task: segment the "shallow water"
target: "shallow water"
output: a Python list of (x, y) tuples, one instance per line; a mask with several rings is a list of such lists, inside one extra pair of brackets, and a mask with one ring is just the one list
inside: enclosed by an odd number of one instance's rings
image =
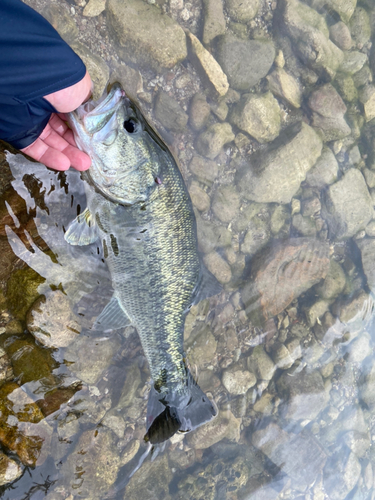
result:
[[(119, 80), (176, 155), (196, 209), (200, 253), (206, 265), (223, 284), (223, 293), (195, 306), (187, 317), (184, 334), (187, 357), (201, 387), (216, 401), (220, 415), (211, 423), (186, 436), (176, 435), (153, 462), (149, 457), (128, 481), (143, 452), (149, 373), (136, 331), (132, 327), (110, 334), (94, 334), (89, 328), (112, 295), (110, 278), (100, 247), (70, 247), (63, 238), (65, 227), (85, 206), (83, 185), (77, 172), (57, 173), (20, 156), (8, 157), (9, 169), (0, 150), (2, 187), (0, 212), (1, 284), (0, 350), (1, 376), (0, 441), (4, 453), (18, 464), (17, 481), (3, 486), (1, 499), (102, 499), (109, 491), (113, 498), (245, 500), (276, 499), (370, 499), (375, 497), (374, 411), (375, 389), (373, 288), (375, 284), (374, 159), (375, 87), (371, 84), (375, 70), (374, 48), (375, 12), (372, 1), (259, 2), (258, 14), (251, 18), (256, 1), (226, 1), (222, 11), (220, 2), (178, 1), (140, 2), (144, 26), (161, 12), (173, 19), (174, 44), (157, 69), (138, 39), (132, 52), (118, 47), (112, 29), (115, 0), (107, 1), (107, 10), (94, 17), (86, 17), (85, 2), (30, 0), (26, 3), (44, 14), (79, 53), (92, 72), (98, 98), (108, 80)], [(211, 90), (226, 84), (220, 72), (207, 81), (191, 47), (186, 58), (175, 64), (184, 36), (178, 25), (196, 35), (226, 72), (231, 87), (224, 98)], [(163, 36), (155, 30), (155, 47)]]

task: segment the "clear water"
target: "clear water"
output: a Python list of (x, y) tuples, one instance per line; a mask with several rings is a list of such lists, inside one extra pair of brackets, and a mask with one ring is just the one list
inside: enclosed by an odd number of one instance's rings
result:
[[(110, 278), (100, 247), (71, 247), (63, 240), (64, 229), (86, 204), (79, 172), (57, 173), (19, 157), (10, 161), (12, 177), (4, 165), (2, 173), (6, 186), (0, 202), (8, 202), (8, 233), (2, 235), (5, 266), (13, 253), (11, 272), (3, 275), (2, 288), (9, 301), (2, 306), (0, 345), (11, 358), (16, 381), (27, 396), (43, 409), (48, 427), (40, 465), (25, 467), (21, 478), (1, 490), (3, 499), (102, 499), (110, 491), (113, 498), (245, 500), (276, 499), (370, 499), (374, 497), (375, 460), (374, 447), (374, 335), (371, 260), (361, 258), (361, 241), (372, 240), (371, 226), (343, 240), (328, 232), (325, 216), (318, 207), (327, 197), (327, 187), (313, 187), (304, 181), (289, 204), (253, 203), (241, 192), (233, 220), (220, 221), (212, 206), (222, 186), (236, 186), (236, 175), (243, 162), (266, 147), (234, 127), (237, 141), (228, 143), (214, 160), (219, 173), (210, 184), (195, 175), (190, 162), (195, 153), (198, 134), (188, 123), (182, 133), (167, 131), (156, 118), (151, 103), (161, 88), (173, 96), (187, 113), (193, 94), (209, 89), (199, 76), (193, 61), (187, 60), (170, 70), (155, 75), (151, 68), (134, 68), (143, 75), (143, 92), (138, 95), (140, 107), (176, 154), (184, 177), (196, 199), (206, 231), (200, 234), (204, 257), (207, 263), (208, 248), (216, 246), (213, 269), (224, 282), (224, 293), (198, 304), (188, 316), (185, 335), (188, 358), (202, 388), (216, 401), (220, 411), (218, 419), (194, 436), (176, 437), (153, 462), (148, 458), (128, 483), (128, 478), (146, 448), (143, 442), (149, 373), (136, 332), (131, 328), (109, 335), (94, 335), (88, 328), (112, 295)], [(82, 8), (73, 3), (53, 1), (79, 27), (77, 38), (90, 50), (103, 58), (113, 74), (118, 58), (115, 44), (107, 32), (105, 12), (94, 18), (82, 17)], [(338, 180), (350, 169), (365, 173), (370, 197), (372, 193), (371, 170), (372, 145), (366, 125), (352, 141), (327, 141), (338, 162)], [(54, 309), (49, 327), (67, 333), (58, 348), (44, 347), (27, 332), (25, 311), (40, 294), (65, 305)], [(290, 123), (313, 120), (308, 98), (326, 82), (322, 77), (315, 79), (300, 59), (298, 71), (286, 57), (286, 70), (300, 72), (303, 95), (302, 107), (296, 110), (280, 98), (281, 136)], [(245, 35), (252, 39), (267, 36), (287, 55), (293, 42), (279, 30), (280, 4), (265, 2)], [(201, 37), (204, 13), (200, 2), (182, 2), (184, 9), (170, 9), (169, 2), (157, 2), (184, 27)], [(228, 373), (251, 375), (257, 379), (247, 390), (229, 388)], [(323, 282), (330, 264), (336, 271), (329, 286), (341, 288), (332, 298), (321, 299)], [(246, 232), (268, 241), (267, 246), (252, 254), (246, 250)], [(271, 277), (277, 273), (279, 280), (262, 285), (261, 274), (265, 260), (281, 264), (267, 271)], [(354, 100), (345, 116), (349, 124), (350, 113), (366, 119), (361, 102)], [(249, 288), (255, 281), (262, 290), (264, 304), (260, 309)], [(338, 19), (333, 10), (319, 10), (331, 27)], [(278, 212), (286, 214), (278, 230), (269, 232)], [(354, 48), (369, 58), (372, 40)], [(47, 7), (43, 0), (29, 0), (30, 5), (41, 12)], [(265, 78), (254, 88), (258, 94), (268, 90)], [(220, 230), (228, 240), (226, 244), (215, 243)], [(68, 310), (73, 312), (77, 332), (73, 334)], [(21, 281), (18, 275), (31, 267), (34, 271)], [(356, 144), (360, 146), (360, 159), (353, 161)], [(68, 24), (57, 17), (56, 26), (61, 29)], [(230, 29), (244, 32), (227, 19)], [(211, 123), (221, 121), (211, 112)], [(371, 18), (371, 2), (365, 4)], [(213, 110), (217, 101), (208, 98)], [(230, 211), (233, 201), (224, 206)], [(55, 394), (55, 407), (50, 399)]]

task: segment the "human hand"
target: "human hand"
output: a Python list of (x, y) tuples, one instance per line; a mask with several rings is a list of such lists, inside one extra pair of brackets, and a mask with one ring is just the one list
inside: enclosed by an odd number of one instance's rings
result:
[(85, 77), (79, 82), (69, 87), (43, 97), (61, 113), (52, 115), (48, 123), (39, 137), (34, 143), (20, 150), (34, 159), (53, 169), (62, 171), (67, 170), (71, 166), (77, 170), (81, 171), (86, 170), (90, 167), (91, 163), (89, 156), (77, 148), (74, 138), (73, 133), (63, 120), (67, 117), (63, 114), (73, 111), (90, 97), (92, 89), (92, 81), (87, 71)]

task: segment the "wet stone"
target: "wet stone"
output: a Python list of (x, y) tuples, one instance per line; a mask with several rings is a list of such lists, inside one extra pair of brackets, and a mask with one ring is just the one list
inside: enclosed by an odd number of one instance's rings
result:
[(101, 57), (96, 54), (92, 53), (86, 46), (78, 41), (76, 41), (72, 46), (73, 50), (78, 54), (83, 61), (89, 73), (94, 84), (93, 99), (99, 99), (103, 93), (105, 89), (109, 79), (109, 69), (105, 61)]
[(362, 433), (355, 431), (350, 431), (344, 434), (343, 439), (345, 443), (358, 458), (362, 458), (366, 453), (371, 444), (370, 438), (366, 433)]
[(240, 432), (241, 418), (235, 418), (230, 410), (225, 411), (220, 411), (217, 417), (205, 425), (192, 432), (187, 435), (187, 442), (190, 447), (200, 449), (204, 449), (209, 448), (223, 439), (226, 438), (232, 441), (238, 442), (240, 437)]
[(212, 334), (208, 325), (202, 324), (204, 325), (198, 325), (191, 333), (185, 346), (190, 362), (199, 366), (199, 367), (212, 362), (216, 352), (217, 342)]
[(355, 169), (349, 169), (341, 180), (330, 186), (325, 195), (325, 202), (322, 207), (322, 217), (327, 221), (330, 233), (338, 238), (343, 239), (354, 236), (359, 230), (364, 229), (373, 216), (373, 203), (364, 178), (361, 172)]
[(323, 469), (326, 459), (326, 455), (314, 438), (309, 432), (304, 431), (299, 434), (289, 434), (273, 423), (263, 429), (255, 431), (252, 435), (252, 444), (262, 451), (270, 460), (280, 467), (283, 472), (291, 477), (296, 488), (304, 491), (314, 482)]
[(345, 50), (349, 50), (352, 45), (352, 40), (349, 28), (347, 26), (344, 22), (340, 21), (330, 27), (330, 38), (340, 49)]
[(206, 45), (210, 44), (217, 36), (225, 33), (226, 25), (225, 19), (224, 17), (222, 0), (203, 0), (204, 12), (203, 42)]
[(355, 454), (353, 453), (348, 454), (338, 452), (330, 457), (324, 469), (324, 486), (329, 496), (333, 500), (342, 500), (346, 498), (349, 493), (353, 490), (359, 479), (361, 472), (361, 466)]
[(366, 404), (370, 411), (373, 411), (375, 407), (375, 364), (373, 361), (370, 366), (367, 370), (362, 379), (360, 385), (360, 390), (361, 400)]
[(301, 88), (297, 80), (283, 69), (282, 68), (278, 68), (267, 76), (271, 92), (285, 100), (288, 104), (296, 108), (300, 108), (301, 104), (302, 94)]
[(26, 318), (28, 331), (43, 345), (50, 347), (66, 347), (75, 340), (81, 329), (77, 318), (71, 310), (71, 306), (67, 296), (58, 290), (37, 299), (28, 313)]
[(300, 214), (295, 214), (292, 219), (292, 224), (293, 228), (300, 236), (313, 237), (315, 236), (317, 231), (315, 222), (313, 218), (309, 217), (304, 217)]
[(349, 25), (350, 30), (352, 38), (359, 48), (368, 42), (371, 36), (371, 28), (370, 19), (368, 14), (366, 10), (362, 7), (358, 6), (355, 10), (350, 20)]
[(287, 221), (289, 221), (290, 217), (290, 212), (287, 206), (283, 205), (278, 205), (273, 212), (270, 221), (270, 228), (271, 232), (273, 235), (277, 235), (282, 228), (286, 225)]
[(330, 267), (328, 272), (323, 282), (314, 288), (315, 290), (322, 299), (334, 299), (342, 292), (345, 287), (346, 283), (346, 279), (344, 271), (339, 263), (332, 259), (330, 262)]
[(365, 238), (360, 240), (356, 240), (356, 243), (361, 253), (361, 256), (363, 269), (367, 279), (367, 283), (370, 289), (371, 290), (375, 290), (375, 271), (373, 266), (375, 255), (375, 239)]
[(310, 327), (314, 326), (316, 322), (320, 320), (320, 319), (329, 309), (329, 307), (331, 303), (331, 301), (324, 300), (320, 300), (316, 302), (305, 311), (307, 322)]
[(342, 99), (335, 89), (331, 84), (326, 84), (311, 94), (308, 102), (309, 106), (312, 111), (312, 125), (318, 129), (323, 136), (325, 141), (330, 141), (344, 138), (351, 133), (350, 128), (345, 120), (344, 115), (346, 113), (347, 109)]
[[(114, 336), (108, 338), (103, 341), (93, 338), (89, 338), (81, 335), (68, 347), (65, 353), (65, 359), (69, 364), (69, 370), (82, 380), (88, 384), (95, 384), (104, 370), (109, 366), (114, 355), (117, 351), (120, 344), (118, 338)], [(90, 363), (86, 363), (89, 358)]]
[(356, 51), (349, 52), (345, 52), (343, 61), (340, 67), (340, 71), (344, 73), (348, 73), (353, 75), (362, 69), (362, 68), (367, 61), (366, 55), (360, 52)]
[(281, 412), (284, 418), (288, 420), (306, 420), (310, 421), (316, 418), (319, 413), (325, 408), (328, 400), (328, 395), (326, 392), (321, 374), (318, 371), (308, 372), (305, 369), (296, 376), (291, 376), (286, 372), (283, 373), (276, 383), (280, 396), (283, 400), (281, 407)]
[(335, 80), (339, 93), (345, 102), (355, 102), (358, 98), (358, 93), (354, 83), (353, 79), (350, 75), (346, 75), (338, 74)]
[(57, 31), (62, 38), (69, 44), (72, 44), (78, 35), (78, 28), (73, 18), (69, 14), (69, 12), (65, 5), (59, 4), (50, 3), (40, 12), (50, 23)]
[(280, 109), (276, 99), (273, 96), (271, 92), (264, 94), (245, 94), (237, 105), (234, 107), (229, 119), (231, 123), (255, 138), (258, 142), (263, 143), (269, 142), (273, 140), (278, 136), (280, 129)]
[(222, 226), (218, 226), (211, 223), (205, 221), (199, 216), (199, 212), (196, 212), (198, 240), (198, 246), (201, 251), (206, 254), (211, 253), (214, 249), (227, 247), (231, 245), (231, 239), (232, 239), (230, 231), (226, 227)]
[(248, 225), (248, 229), (243, 240), (241, 244), (241, 252), (249, 255), (253, 255), (257, 252), (267, 244), (271, 237), (269, 226), (267, 221), (262, 218), (258, 217), (253, 217), (250, 221)]
[(212, 209), (215, 215), (223, 222), (228, 223), (233, 220), (236, 216), (238, 212), (240, 204), (239, 196), (234, 186), (230, 185), (222, 185), (215, 193), (214, 198), (212, 204)]
[(17, 480), (23, 473), (22, 467), (15, 461), (5, 455), (4, 453), (0, 452), (0, 484), (1, 486), (12, 482)]
[(242, 290), (241, 296), (246, 308), (247, 314), (251, 316), (253, 321), (262, 322), (280, 313), (294, 300), (326, 276), (329, 268), (329, 249), (327, 244), (308, 238), (295, 238), (283, 243), (279, 243), (264, 251), (253, 261), (252, 275), (251, 279)]
[(271, 380), (276, 368), (274, 363), (268, 354), (264, 350), (263, 346), (258, 346), (253, 349), (252, 353), (247, 359), (247, 366), (250, 372), (254, 373), (259, 380)]
[(229, 123), (216, 123), (218, 124), (211, 125), (208, 129), (201, 133), (196, 144), (197, 150), (200, 154), (210, 159), (215, 159), (219, 154), (224, 146), (228, 143), (234, 140), (234, 135), (232, 131), (232, 128)]
[(210, 107), (207, 101), (205, 96), (201, 94), (195, 94), (191, 102), (190, 106), (189, 119), (189, 123), (194, 130), (197, 131), (201, 130), (204, 127), (208, 120), (210, 115)]
[(188, 38), (189, 36), (191, 50), (194, 56), (193, 59), (201, 76), (207, 83), (214, 96), (225, 96), (228, 91), (229, 86), (227, 76), (223, 71), (219, 64), (209, 51), (205, 49), (198, 39), (192, 33), (188, 32)]
[(240, 23), (246, 23), (254, 18), (257, 14), (259, 7), (259, 0), (225, 0), (226, 9), (231, 18)]
[(7, 305), (16, 318), (23, 320), (25, 317), (27, 311), (39, 296), (38, 288), (45, 280), (41, 277), (33, 270), (29, 267), (24, 269), (13, 272), (7, 284)]
[(338, 171), (338, 164), (336, 159), (331, 149), (324, 145), (321, 155), (318, 159), (313, 167), (309, 171), (306, 177), (306, 181), (311, 187), (315, 187), (319, 189), (323, 188), (327, 185), (333, 184), (337, 179)]
[(234, 368), (225, 371), (222, 377), (222, 383), (229, 393), (236, 395), (245, 394), (249, 388), (255, 386), (257, 378), (250, 372), (239, 369)]
[(342, 323), (349, 323), (357, 320), (360, 324), (363, 320), (361, 316), (366, 310), (369, 306), (369, 297), (366, 292), (362, 291), (349, 298), (344, 298), (340, 300), (340, 296), (337, 300), (332, 307), (332, 313), (338, 317)]
[(4, 382), (12, 380), (14, 376), (13, 370), (10, 359), (9, 358), (4, 349), (0, 348), (0, 384), (4, 383)]
[(246, 199), (263, 203), (290, 203), (292, 198), (299, 188), (307, 173), (319, 157), (322, 149), (322, 141), (313, 129), (303, 122), (287, 128), (278, 138), (269, 145), (269, 149), (266, 149), (252, 155), (248, 163), (244, 163), (238, 170), (235, 180), (240, 192)]
[(248, 90), (258, 83), (262, 78), (266, 76), (272, 65), (275, 57), (275, 49), (272, 43), (268, 41), (252, 40), (243, 40), (236, 38), (231, 35), (225, 35), (218, 42), (217, 56), (219, 63), (227, 76), (231, 87), (242, 92)]
[(204, 212), (209, 210), (210, 206), (210, 198), (208, 195), (197, 182), (193, 181), (190, 185), (189, 189), (189, 193), (193, 204), (199, 211)]
[(140, 0), (129, 0), (125, 3), (121, 0), (109, 0), (106, 6), (108, 29), (109, 33), (117, 41), (119, 54), (124, 61), (128, 61), (135, 65), (140, 65), (153, 68), (157, 73), (166, 68), (171, 68), (181, 61), (186, 58), (187, 52), (185, 34), (182, 28), (171, 18), (154, 5), (150, 5)]
[(277, 368), (283, 369), (284, 370), (290, 368), (294, 364), (294, 360), (289, 351), (285, 345), (279, 342), (275, 342), (275, 343), (272, 347), (271, 356)]
[(83, 11), (83, 15), (89, 17), (95, 17), (101, 14), (105, 9), (105, 1), (107, 0), (89, 0)]
[(157, 120), (166, 128), (173, 131), (177, 132), (181, 132), (185, 130), (188, 119), (188, 116), (183, 110), (175, 99), (171, 97), (164, 91), (160, 91), (155, 100), (154, 113)]
[(215, 180), (218, 174), (218, 167), (216, 162), (197, 156), (193, 156), (193, 157), (189, 164), (189, 169), (199, 180), (201, 182), (208, 186), (211, 186)]
[(353, 340), (347, 347), (347, 351), (349, 354), (348, 361), (355, 363), (362, 363), (364, 359), (372, 353), (371, 339), (368, 333), (364, 332), (363, 334)]

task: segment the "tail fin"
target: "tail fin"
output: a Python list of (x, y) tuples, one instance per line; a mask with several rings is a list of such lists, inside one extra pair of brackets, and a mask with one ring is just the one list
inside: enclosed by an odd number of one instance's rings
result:
[(152, 385), (149, 397), (147, 412), (147, 432), (144, 439), (152, 444), (159, 444), (169, 439), (177, 432), (189, 432), (212, 420), (217, 414), (217, 406), (208, 398), (195, 381), (189, 371), (188, 376), (188, 388), (191, 396), (187, 405), (181, 408), (172, 405), (173, 395), (169, 398), (172, 403), (167, 405), (163, 404), (159, 401), (160, 396)]

